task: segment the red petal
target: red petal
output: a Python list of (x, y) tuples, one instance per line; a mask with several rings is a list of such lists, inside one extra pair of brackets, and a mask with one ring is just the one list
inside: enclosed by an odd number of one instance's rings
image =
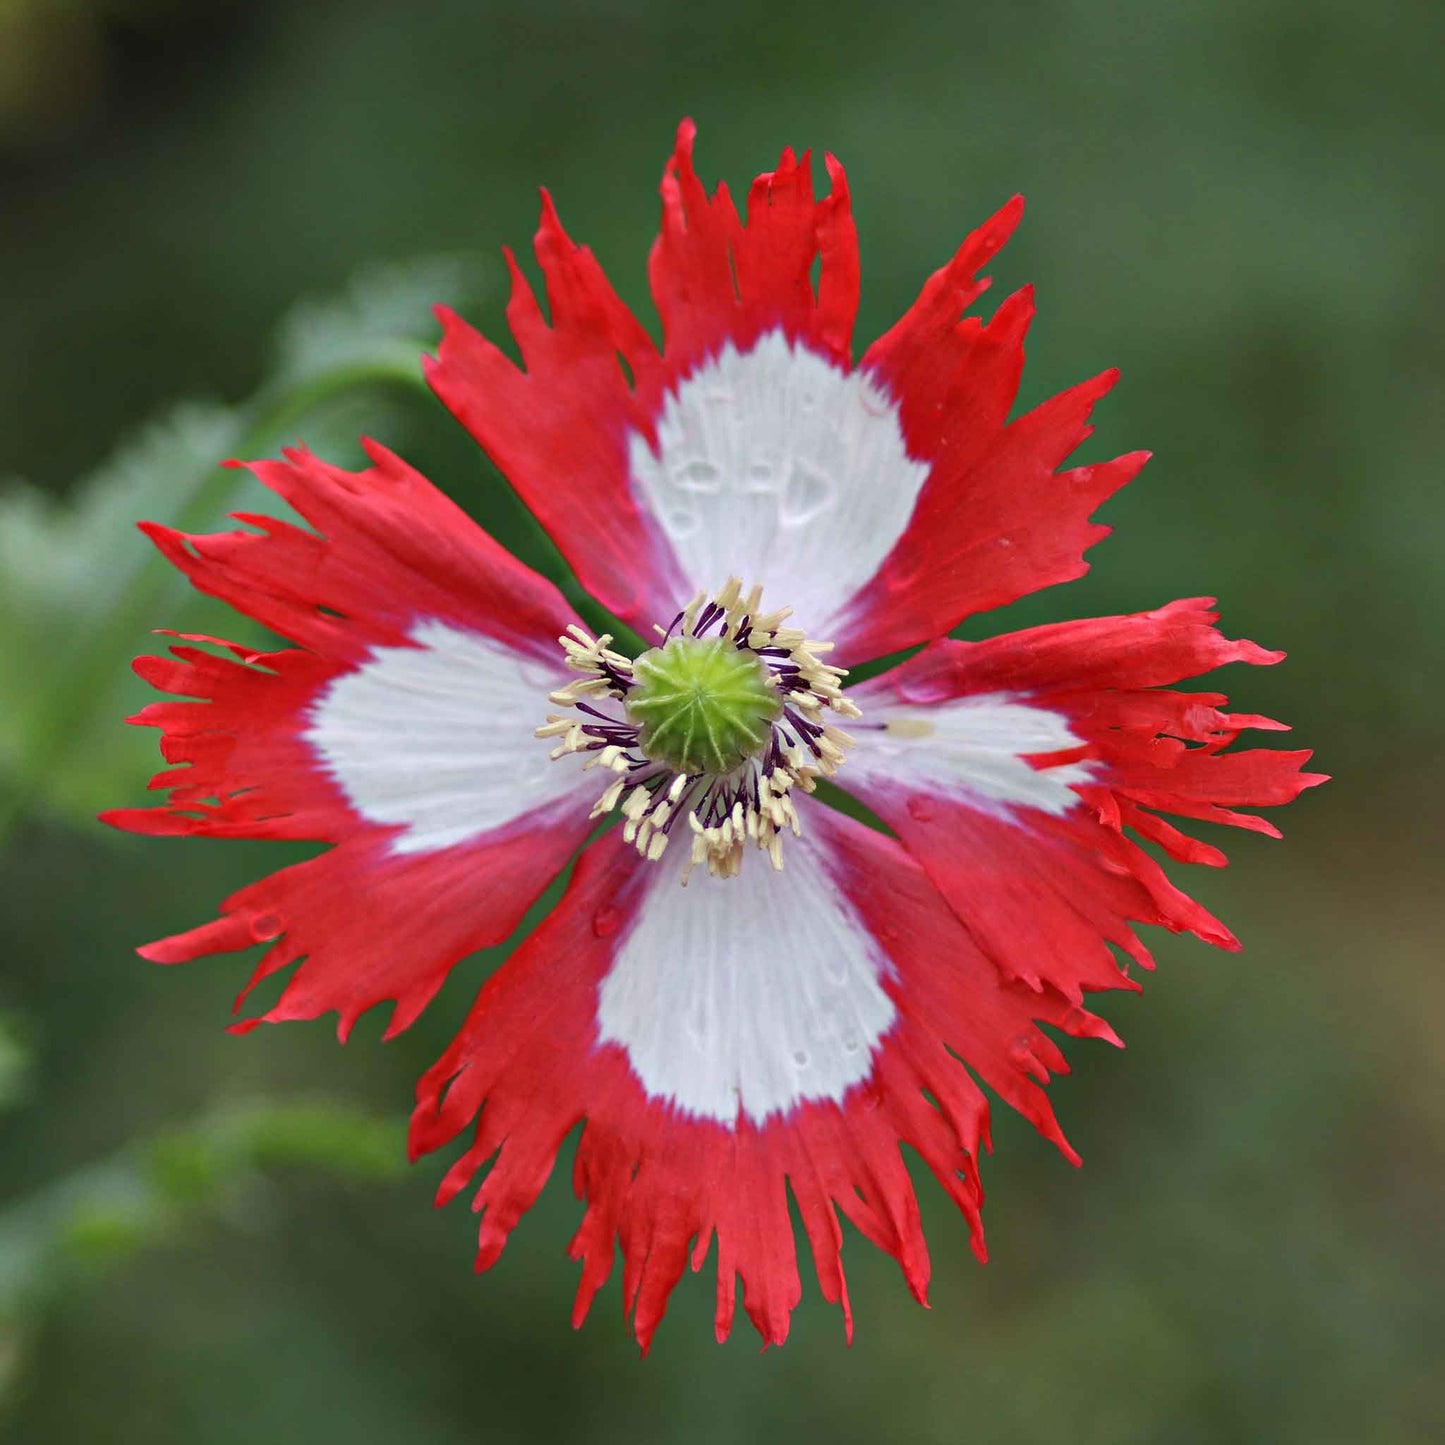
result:
[[(810, 157), (785, 150), (776, 171), (759, 176), (748, 193), (748, 225), (742, 225), (725, 184), (710, 199), (693, 166), (694, 125), (686, 120), (679, 129), (675, 153), (664, 174), (662, 227), (649, 259), (653, 296), (663, 322), (670, 384), (730, 340), (740, 352), (749, 349), (763, 333), (780, 327), (790, 340), (803, 342), (846, 367), (858, 295), (858, 247), (842, 165), (830, 156), (827, 167), (834, 191), (824, 202), (814, 201)], [(820, 296), (814, 296), (809, 272), (821, 255)]]
[[(429, 854), (391, 855), (378, 829), (348, 840), (312, 859), (263, 878), (227, 899), (218, 920), (141, 948), (141, 955), (160, 964), (180, 963), (265, 942), (271, 944), (235, 1003), (238, 1011), (256, 985), (300, 960), (276, 1004), (262, 1016), (237, 1023), (232, 1032), (246, 1032), (260, 1023), (316, 1018), (334, 1010), (343, 1042), (362, 1013), (386, 1001), (396, 1002), (385, 1037), (403, 1032), (427, 1006), (460, 959), (509, 937), (538, 893), (565, 864), (586, 831), (585, 809), (527, 815), (509, 832)], [(120, 826), (130, 826), (124, 817), (110, 818)]]
[(940, 641), (853, 693), (867, 716), (901, 704), (926, 718), (928, 708), (955, 698), (997, 695), (1060, 715), (1085, 746), (1064, 756), (1031, 759), (1036, 768), (1087, 757), (1095, 763), (1089, 783), (1075, 786), (1081, 803), (1061, 818), (1025, 805), (1002, 811), (940, 788), (918, 799), (918, 785), (855, 767), (843, 780), (896, 831), (1007, 979), (1055, 989), (1077, 1002), (1087, 990), (1138, 987), (1113, 955), (1116, 947), (1147, 968), (1153, 961), (1131, 925), (1140, 921), (1192, 933), (1223, 948), (1239, 946), (1226, 927), (1170, 884), (1157, 863), (1123, 833), (1125, 825), (1182, 861), (1223, 864), (1221, 851), (1187, 836), (1147, 808), (1275, 833), (1268, 822), (1230, 811), (1222, 804), (1279, 805), (1324, 777), (1299, 771), (1309, 752), (1224, 751), (1244, 727), (1279, 727), (1267, 719), (1222, 713), (1223, 696), (1170, 691), (1161, 687), (1235, 660), (1266, 665), (1284, 656), (1219, 633), (1209, 599), (1191, 599), (1148, 613), (1044, 626), (975, 643)]
[(1024, 338), (1035, 307), (1029, 287), (1008, 298), (988, 323), (961, 314), (989, 284), (976, 274), (1003, 246), (1022, 215), (1022, 198), (1017, 197), (966, 240), (952, 262), (932, 277), (909, 313), (867, 351), (861, 362), (895, 398), (910, 456), (933, 467), (906, 529), (871, 582), (859, 593), (835, 639), (846, 660), (881, 656), (938, 637), (965, 617), (1084, 573), (1083, 552), (1108, 532), (1087, 520), (1100, 503), (1135, 476), (1148, 456), (1137, 452), (1105, 464), (1057, 470), (1090, 433), (1088, 414), (1118, 376), (1111, 371), (1064, 392), (1010, 423), (1024, 360)]
[(254, 462), (249, 469), (311, 524), (313, 532), (271, 517), (241, 514), (236, 518), (259, 529), (192, 537), (154, 523), (141, 528), (198, 589), (217, 597), (318, 656), (351, 661), (375, 646), (402, 642), (416, 618), (432, 617), (482, 633), (515, 650), (554, 661), (556, 636), (576, 618), (556, 587), (517, 561), (419, 473), (378, 443), (365, 443), (373, 466), (356, 474), (331, 466), (303, 449), (286, 452), (287, 460)]
[(177, 644), (169, 657), (141, 657), (135, 669), (156, 687), (185, 700), (153, 703), (131, 721), (162, 729), (162, 752), (171, 766), (151, 783), (169, 795), (156, 809), (115, 809), (103, 821), (139, 833), (320, 840), (338, 847), (256, 883), (226, 901), (221, 918), (141, 951), (159, 962), (178, 962), (274, 939), (251, 984), (304, 958), (268, 1019), (301, 1018), (337, 1010), (343, 1037), (363, 1010), (394, 999), (393, 1032), (408, 1026), (464, 954), (503, 940), (585, 835), (587, 806), (538, 798), (507, 823), (452, 847), (417, 852), (392, 847), (400, 829), (376, 824), (357, 810), (306, 734), (319, 698), (383, 647), (405, 646), (417, 620), (447, 623), (555, 665), (557, 635), (575, 618), (555, 589), (509, 556), (423, 478), (381, 448), (372, 447), (374, 469), (352, 476), (303, 453), (253, 466), (257, 475), (293, 505), (317, 532), (268, 517), (246, 518), (261, 531), (190, 537), (156, 525), (145, 529), (190, 581), (301, 645), (266, 654), (220, 643), (228, 655)]
[[(829, 157), (832, 193), (814, 201), (809, 159), (785, 150), (777, 171), (759, 176), (750, 191), (746, 226), (723, 186), (710, 199), (692, 166), (693, 124), (684, 122), (662, 182), (662, 228), (651, 253), (650, 276), (667, 343), (661, 355), (613, 290), (590, 251), (569, 240), (545, 194), (535, 251), (544, 275), (550, 325), (515, 263), (508, 321), (522, 356), (522, 368), (452, 313), (441, 311), (445, 337), (427, 374), (438, 394), (497, 464), (558, 546), (586, 588), (612, 612), (643, 632), (655, 621), (668, 619), (691, 590), (655, 519), (638, 507), (629, 478), (628, 449), (635, 435), (650, 441), (665, 394), (730, 340), (741, 351), (775, 328), (845, 366), (859, 287), (856, 239), (843, 169)], [(817, 296), (810, 280), (813, 264), (822, 257)]]
[(412, 1134), (413, 1154), (437, 1149), (479, 1117), (474, 1143), (448, 1172), (438, 1202), (450, 1200), (491, 1160), (474, 1200), (482, 1215), (478, 1268), (494, 1264), (515, 1224), (535, 1200), (569, 1131), (585, 1119), (573, 1179), (587, 1210), (571, 1250), (583, 1265), (575, 1318), (579, 1323), (622, 1249), (624, 1306), (645, 1349), (686, 1264), (698, 1268), (715, 1238), (718, 1258), (716, 1328), (721, 1339), (732, 1325), (734, 1277), (742, 1278), (745, 1310), (766, 1343), (782, 1343), (800, 1291), (788, 1205), (789, 1191), (799, 1204), (823, 1294), (849, 1311), (840, 1254), (839, 1211), (899, 1261), (911, 1289), (923, 1300), (929, 1276), (928, 1254), (900, 1141), (918, 1150), (967, 1219), (982, 1257), (977, 1156), (987, 1137), (988, 1106), (970, 1068), (1073, 1158), (1039, 1084), (1066, 1065), (1037, 1020), (1078, 1036), (1113, 1037), (1107, 1026), (1054, 993), (1005, 985), (918, 868), (892, 840), (817, 806), (808, 806), (805, 829), (829, 854), (837, 883), (895, 970), (886, 983), (898, 1016), (875, 1052), (873, 1073), (838, 1102), (805, 1102), (758, 1125), (741, 1112), (734, 1127), (680, 1114), (668, 1100), (647, 1097), (621, 1045), (598, 1043), (598, 993), (653, 878), (613, 833), (587, 850), (559, 907), (484, 987), (461, 1034), (420, 1084)]
[(438, 311), (445, 332), (436, 360), (427, 364), (427, 377), (442, 400), (483, 447), (553, 539), (588, 590), (612, 612), (639, 627), (669, 612), (682, 585), (668, 546), (655, 522), (635, 504), (628, 481), (627, 457), (630, 434), (648, 427), (648, 413), (629, 388), (627, 371), (640, 378), (652, 376), (659, 364), (650, 339), (616, 296), (590, 252), (567, 238), (549, 200), (545, 200), (535, 248), (546, 279), (551, 325), (546, 325), (527, 281), (509, 254), (513, 291), (507, 314), (525, 370), (450, 311)]

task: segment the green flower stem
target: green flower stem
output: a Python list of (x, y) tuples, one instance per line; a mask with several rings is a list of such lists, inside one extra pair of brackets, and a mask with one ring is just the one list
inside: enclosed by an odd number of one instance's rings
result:
[[(276, 437), (320, 405), (352, 390), (381, 385), (396, 385), (430, 396), (417, 359), (427, 348), (418, 343), (391, 347), (385, 351), (331, 368), (296, 386), (283, 389), (270, 396), (263, 394), (255, 404), (256, 415), (236, 446), (237, 455), (244, 458), (264, 452)], [(174, 524), (182, 531), (193, 531), (210, 520), (228, 489), (230, 474), (219, 467), (208, 474), (181, 509)], [(147, 571), (154, 579), (150, 594), (142, 600), (149, 602), (166, 571), (163, 563)], [(140, 593), (139, 581), (117, 608), (117, 616), (131, 608), (132, 595)]]
[[(27, 764), (6, 797), (0, 799), (0, 843), (33, 800), (45, 772), (63, 763), (69, 743), (94, 706), (108, 695), (118, 655), (126, 654), (154, 616), (170, 569), (155, 553), (135, 576), (107, 616), (94, 629), (78, 638), (71, 654), (55, 663), (56, 684), (40, 710), (23, 754)], [(263, 455), (277, 437), (321, 405), (351, 390), (381, 385), (405, 387), (429, 395), (417, 358), (426, 347), (398, 343), (374, 354), (347, 361), (294, 385), (260, 395), (252, 405), (252, 419), (233, 448), (239, 457)], [(201, 477), (172, 520), (181, 531), (199, 531), (212, 520), (235, 482), (230, 472), (217, 466)]]

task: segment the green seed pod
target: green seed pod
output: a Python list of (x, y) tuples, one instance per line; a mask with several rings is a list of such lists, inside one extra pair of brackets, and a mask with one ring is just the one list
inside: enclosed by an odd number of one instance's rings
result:
[(637, 684), (624, 700), (628, 716), (640, 729), (640, 743), (646, 755), (687, 774), (725, 774), (767, 746), (773, 721), (782, 714), (782, 700), (760, 659), (729, 641), (683, 636), (642, 654), (632, 665)]

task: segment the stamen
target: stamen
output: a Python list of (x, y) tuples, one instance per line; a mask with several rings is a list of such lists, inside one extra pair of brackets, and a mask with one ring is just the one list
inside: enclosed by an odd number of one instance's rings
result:
[(813, 791), (817, 778), (835, 774), (855, 739), (826, 717), (857, 718), (861, 713), (841, 689), (846, 670), (821, 661), (834, 644), (809, 641), (803, 629), (786, 625), (792, 610), (761, 611), (762, 588), (745, 591), (734, 576), (714, 596), (699, 592), (666, 627), (656, 626), (660, 646), (634, 662), (611, 648), (612, 635), (593, 637), (574, 623), (559, 640), (569, 669), (581, 675), (548, 699), (571, 713), (549, 714), (536, 736), (558, 740), (551, 757), (587, 753), (586, 766), (616, 773), (592, 809), (593, 818), (620, 811), (626, 840), (650, 861), (661, 859), (681, 819), (692, 839), (681, 877), (685, 885), (694, 867), (704, 865), (715, 877), (736, 877), (749, 846), (765, 852), (774, 868), (782, 868), (782, 835), (802, 831), (791, 790)]

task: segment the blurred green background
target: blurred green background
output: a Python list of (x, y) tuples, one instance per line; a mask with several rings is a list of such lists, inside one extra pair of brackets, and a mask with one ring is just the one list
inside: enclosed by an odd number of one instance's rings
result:
[[(1011, 5), (612, 1), (0, 1), (0, 477), (0, 563), (0, 1432), (32, 1442), (763, 1441), (811, 1434), (840, 1441), (1421, 1442), (1445, 1439), (1441, 905), (1441, 679), (1433, 623), (1445, 598), (1443, 187), (1445, 8), (1434, 2), (1033, 0)], [(637, 1359), (614, 1281), (581, 1334), (566, 1325), (576, 1270), (563, 1253), (578, 1214), (563, 1167), (493, 1273), (473, 1280), (471, 1216), (428, 1207), (439, 1163), (398, 1169), (397, 1121), (494, 958), (464, 964), (420, 1026), (382, 1049), (374, 1016), (339, 1050), (326, 1023), (224, 1035), (244, 958), (161, 971), (133, 956), (136, 943), (194, 924), (284, 849), (122, 838), (87, 821), (97, 807), (141, 801), (156, 743), (117, 721), (142, 699), (124, 668), (153, 625), (238, 631), (147, 570), (137, 514), (215, 528), (237, 485), (209, 463), (301, 434), (345, 461), (363, 427), (397, 446), (530, 559), (555, 564), (457, 426), (395, 370), (435, 336), (423, 301), (458, 298), (494, 334), (501, 324), (499, 246), (531, 235), (539, 181), (639, 307), (661, 166), (680, 115), (698, 118), (700, 170), (740, 190), (786, 143), (836, 151), (849, 167), (865, 260), (861, 340), (890, 324), (965, 232), (1017, 189), (1031, 200), (1023, 231), (996, 265), (994, 299), (1029, 279), (1040, 289), (1024, 404), (1112, 363), (1125, 372), (1085, 456), (1151, 446), (1157, 459), (1103, 514), (1117, 527), (1086, 579), (968, 625), (973, 633), (1217, 592), (1230, 630), (1291, 651), (1284, 668), (1225, 675), (1238, 705), (1288, 719), (1337, 781), (1282, 816), (1287, 842), (1229, 837), (1233, 868), (1185, 880), (1246, 942), (1238, 958), (1167, 938), (1146, 993), (1105, 1004), (1129, 1051), (1077, 1044), (1055, 1100), (1087, 1167), (1079, 1174), (1002, 1111), (986, 1175), (991, 1265), (972, 1263), (960, 1221), (923, 1185), (936, 1269), (931, 1313), (913, 1305), (889, 1260), (849, 1239), (856, 1345), (810, 1287), (787, 1348), (759, 1357), (750, 1329), (712, 1343), (710, 1283), (686, 1278), (649, 1360)], [(338, 377), (356, 358), (376, 385), (312, 407)]]

